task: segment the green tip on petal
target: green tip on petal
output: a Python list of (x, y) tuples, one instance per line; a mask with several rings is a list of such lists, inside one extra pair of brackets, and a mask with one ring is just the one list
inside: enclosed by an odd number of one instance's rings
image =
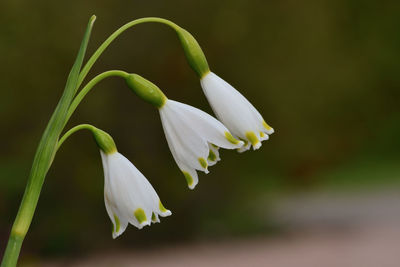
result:
[(114, 230), (116, 233), (119, 232), (120, 228), (120, 222), (119, 218), (115, 215), (114, 214), (114, 219), (115, 223)]
[(257, 137), (255, 133), (250, 131), (251, 132), (248, 132), (246, 133), (246, 137), (253, 146), (255, 146), (258, 142), (259, 144), (259, 139)]
[(188, 172), (182, 171), (183, 174), (187, 182), (189, 187), (193, 185), (193, 181), (194, 182), (192, 177), (191, 176)]
[(135, 219), (136, 218), (141, 225), (142, 223), (147, 221), (147, 218), (143, 209), (139, 208), (134, 212)]
[(264, 129), (265, 127), (268, 131), (272, 130), (272, 126), (271, 128), (264, 120), (263, 123)]
[(225, 138), (231, 143), (236, 145), (239, 144), (239, 140), (235, 139), (230, 132), (225, 132)]
[(265, 133), (264, 132), (260, 132), (260, 137), (263, 137), (261, 138), (265, 137)]
[(163, 205), (160, 199), (159, 201), (159, 208), (162, 213), (168, 212), (168, 211)]
[(152, 219), (151, 217), (152, 221), (153, 222), (157, 222), (157, 218), (154, 212), (152, 214)]
[(217, 157), (215, 153), (211, 150), (209, 150), (208, 160), (212, 162), (213, 162), (217, 160)]
[(206, 169), (208, 165), (206, 160), (203, 158), (199, 158), (198, 160), (201, 166), (205, 169)]

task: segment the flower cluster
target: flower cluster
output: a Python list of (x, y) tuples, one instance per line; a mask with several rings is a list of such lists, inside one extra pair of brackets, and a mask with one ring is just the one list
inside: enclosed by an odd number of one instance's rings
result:
[[(129, 160), (119, 153), (112, 137), (107, 133), (89, 124), (83, 124), (73, 127), (60, 138), (62, 132), (76, 108), (89, 91), (99, 82), (107, 77), (116, 76), (124, 78), (128, 86), (137, 96), (158, 108), (165, 136), (174, 160), (186, 179), (189, 188), (193, 190), (198, 183), (198, 171), (209, 172), (208, 167), (216, 164), (220, 159), (219, 148), (235, 149), (242, 153), (252, 146), (254, 150), (260, 148), (262, 140), (267, 140), (274, 131), (250, 102), (238, 91), (211, 71), (205, 56), (197, 41), (189, 32), (170, 21), (160, 18), (151, 17), (134, 20), (124, 25), (109, 36), (83, 66), (85, 54), (93, 24), (96, 17), (92, 15), (87, 27), (76, 59), (69, 74), (63, 94), (44, 132), (36, 153), (27, 187), (14, 223), (1, 266), (16, 266), (19, 252), (33, 216), (45, 177), (59, 148), (70, 135), (79, 130), (84, 129), (91, 131), (100, 150), (104, 173), (104, 195), (105, 207), (113, 225), (112, 237), (116, 238), (124, 232), (129, 223), (140, 229), (152, 223), (160, 222), (159, 216), (166, 217), (173, 213), (164, 207), (157, 193), (147, 179)], [(218, 119), (196, 108), (167, 98), (163, 92), (153, 83), (138, 75), (119, 70), (110, 70), (97, 75), (80, 90), (80, 86), (94, 63), (113, 40), (128, 28), (147, 22), (162, 23), (170, 27), (176, 32), (190, 67), (194, 70), (200, 79), (201, 86), (215, 114)]]
[[(190, 189), (194, 189), (198, 182), (198, 176), (197, 171), (209, 172), (208, 167), (216, 164), (220, 159), (219, 148), (234, 149), (240, 152), (248, 150), (252, 146), (254, 150), (260, 148), (262, 140), (267, 140), (274, 131), (265, 121), (253, 105), (238, 91), (210, 70), (206, 59), (198, 43), (189, 32), (172, 23), (167, 22), (177, 33), (189, 64), (199, 76), (202, 88), (217, 118), (210, 115), (192, 106), (168, 99), (162, 91), (154, 84), (148, 80), (136, 74), (114, 71), (112, 72), (124, 78), (128, 86), (137, 96), (158, 108), (165, 136), (172, 155), (177, 165), (183, 174)], [(117, 237), (123, 233), (129, 223), (140, 229), (152, 223), (159, 222), (159, 216), (165, 217), (171, 215), (170, 211), (164, 208), (155, 190), (142, 173), (127, 159), (117, 151), (114, 141), (108, 134), (92, 126), (88, 127), (92, 132), (100, 149), (105, 178), (104, 189), (104, 195), (106, 210), (113, 224), (113, 238)]]

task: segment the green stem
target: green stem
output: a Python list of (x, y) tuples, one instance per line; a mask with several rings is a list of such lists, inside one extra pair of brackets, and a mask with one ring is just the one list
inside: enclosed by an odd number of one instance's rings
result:
[(58, 151), (58, 150), (64, 142), (67, 139), (74, 133), (80, 130), (85, 129), (94, 132), (96, 129), (97, 128), (89, 124), (81, 124), (72, 128), (63, 135), (59, 140), (56, 150)]
[(114, 40), (122, 33), (126, 30), (136, 25), (149, 22), (160, 23), (167, 25), (175, 30), (180, 29), (178, 25), (168, 20), (160, 18), (154, 17), (143, 18), (137, 19), (127, 23), (119, 28), (104, 41), (87, 62), (85, 66), (83, 67), (79, 77), (78, 86), (82, 83), (89, 71), (93, 65), (105, 50), (112, 42)]
[(31, 223), (37, 204), (45, 177), (54, 157), (56, 152), (60, 145), (68, 136), (57, 141), (65, 125), (83, 98), (98, 82), (107, 77), (114, 76), (126, 77), (127, 73), (120, 71), (111, 71), (100, 74), (90, 81), (73, 100), (75, 94), (93, 65), (99, 57), (110, 44), (115, 39), (123, 32), (129, 28), (135, 25), (148, 22), (153, 22), (165, 24), (171, 27), (177, 31), (180, 27), (172, 22), (164, 19), (151, 17), (138, 19), (130, 22), (124, 25), (112, 34), (96, 51), (80, 71), (90, 34), (95, 19), (94, 15), (90, 20), (86, 31), (76, 60), (68, 77), (66, 86), (63, 94), (49, 122), (38, 146), (26, 188), (16, 218), (14, 222), (4, 255), (1, 263), (1, 267), (12, 267), (16, 266), (22, 244)]
[(117, 151), (117, 149), (115, 143), (113, 139), (108, 133), (89, 124), (81, 124), (72, 128), (63, 135), (60, 139), (57, 148), (57, 151), (68, 137), (69, 138), (73, 133), (83, 129), (91, 131), (96, 142), (100, 150), (107, 154), (113, 153)]
[(68, 109), (71, 103), (77, 88), (79, 71), (80, 71), (94, 21), (96, 16), (92, 16), (87, 27), (76, 59), (69, 74), (63, 94), (57, 105), (55, 110), (52, 115), (42, 136), (35, 155), (28, 181), (16, 218), (12, 227), (10, 235), (4, 255), (2, 260), (1, 267), (12, 267), (16, 266), (23, 241), (29, 228), (36, 208), (44, 180), (55, 154), (57, 142), (60, 135), (65, 124), (65, 120)]
[(119, 77), (126, 78), (129, 74), (126, 72), (118, 70), (110, 70), (112, 71), (107, 71), (100, 74), (93, 78), (76, 96), (72, 102), (69, 108), (66, 118), (66, 122), (68, 122), (69, 118), (70, 118), (77, 107), (90, 90), (98, 83), (104, 79), (108, 77), (116, 76)]

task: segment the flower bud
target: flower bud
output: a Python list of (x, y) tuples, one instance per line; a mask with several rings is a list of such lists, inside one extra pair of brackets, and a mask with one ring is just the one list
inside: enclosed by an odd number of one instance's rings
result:
[(167, 98), (163, 93), (156, 85), (144, 78), (136, 74), (130, 74), (125, 77), (128, 86), (132, 89), (134, 93), (147, 102), (159, 108), (163, 106), (167, 99)]

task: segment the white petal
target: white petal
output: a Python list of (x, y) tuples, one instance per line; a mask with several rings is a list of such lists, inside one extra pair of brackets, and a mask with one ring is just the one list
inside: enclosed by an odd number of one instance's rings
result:
[(208, 146), (206, 140), (196, 131), (188, 123), (185, 117), (186, 114), (176, 108), (175, 101), (167, 100), (166, 104), (160, 110), (160, 114), (164, 130), (170, 149), (174, 156), (175, 160), (178, 160), (191, 167), (200, 170), (206, 170), (201, 165), (198, 158), (206, 158), (208, 155)]
[(261, 141), (268, 140), (269, 139), (269, 135), (262, 131), (258, 134), (260, 135), (260, 139)]
[[(252, 141), (253, 148), (256, 149), (261, 146), (260, 141), (267, 139), (265, 137), (259, 138), (249, 138), (249, 133), (254, 133), (255, 136), (259, 136), (259, 132), (262, 132), (266, 134), (273, 134), (273, 129), (268, 126), (260, 114), (248, 100), (239, 92), (229, 84), (215, 74), (211, 72), (201, 79), (201, 84), (204, 92), (214, 112), (218, 118), (233, 134), (246, 141)], [(240, 151), (246, 150), (246, 148), (241, 148)]]
[(209, 144), (209, 155), (207, 159), (208, 161), (208, 165), (211, 166), (215, 165), (217, 162), (221, 160), (219, 156), (219, 147), (216, 146), (210, 143)]
[(251, 145), (250, 142), (247, 142), (246, 144), (237, 150), (239, 153), (242, 153), (250, 149)]
[(190, 189), (194, 189), (197, 184), (198, 184), (198, 175), (195, 169), (189, 167), (178, 161), (177, 164), (180, 169), (182, 172), (187, 182), (188, 186)]
[(240, 147), (244, 144), (239, 139), (236, 144), (229, 142), (226, 135), (229, 134), (229, 130), (219, 121), (210, 115), (203, 111), (188, 105), (174, 101), (172, 101), (177, 112), (182, 113), (183, 120), (193, 129), (197, 132), (201, 134), (207, 141), (221, 147), (228, 149), (235, 149)]
[(150, 225), (153, 212), (159, 215), (159, 198), (153, 187), (143, 175), (131, 162), (118, 152), (107, 154), (101, 152), (102, 159), (105, 177), (105, 182), (104, 193), (106, 209), (109, 216), (114, 226), (113, 237), (115, 238), (123, 233), (126, 228), (128, 223), (130, 223), (140, 229), (146, 225)]
[(171, 100), (167, 100), (163, 107), (159, 109), (161, 119), (165, 135), (170, 149), (175, 161), (187, 179), (190, 188), (193, 189), (198, 182), (198, 178), (196, 170), (201, 170), (208, 174), (208, 165), (214, 165), (219, 159), (218, 149), (216, 151), (216, 160), (211, 160), (208, 158), (210, 154), (210, 144), (214, 144), (220, 147), (232, 149), (236, 149), (242, 146), (244, 142), (235, 139), (226, 127), (216, 119), (208, 114), (200, 110), (185, 104)]
[[(152, 217), (152, 223), (160, 223), (160, 221), (158, 213), (154, 213), (153, 212)], [(154, 217), (153, 215), (154, 214)]]
[(126, 219), (124, 220), (120, 220), (119, 227), (117, 226), (119, 225), (116, 226), (117, 228), (114, 228), (114, 230), (112, 234), (113, 238), (114, 239), (121, 235), (126, 229), (127, 225), (128, 225), (128, 221)]
[(160, 200), (159, 202), (159, 207), (156, 212), (159, 215), (163, 217), (169, 216), (172, 215), (172, 212), (164, 207), (162, 203), (161, 202)]

